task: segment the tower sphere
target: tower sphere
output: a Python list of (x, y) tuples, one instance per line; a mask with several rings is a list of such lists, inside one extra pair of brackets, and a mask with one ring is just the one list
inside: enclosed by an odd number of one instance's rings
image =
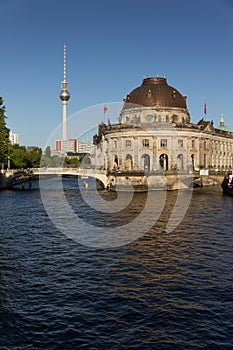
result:
[(70, 98), (70, 94), (68, 90), (62, 90), (59, 95), (60, 99), (63, 101), (68, 101)]

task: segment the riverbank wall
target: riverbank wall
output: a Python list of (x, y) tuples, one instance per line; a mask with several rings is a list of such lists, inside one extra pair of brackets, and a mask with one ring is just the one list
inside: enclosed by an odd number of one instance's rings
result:
[(200, 172), (190, 173), (189, 174), (180, 172), (148, 173), (132, 171), (132, 172), (126, 171), (128, 172), (109, 172), (108, 175), (111, 184), (113, 182), (117, 189), (123, 191), (132, 190), (140, 192), (144, 191), (160, 189), (172, 190), (176, 190), (194, 187), (220, 186), (224, 178), (228, 174), (222, 172), (218, 174), (214, 173), (200, 174)]
[[(106, 173), (111, 186), (112, 182), (118, 191), (131, 191), (142, 192), (150, 190), (164, 189), (169, 190), (176, 190), (194, 187), (220, 186), (224, 178), (229, 172), (205, 172), (203, 175), (200, 171), (191, 173), (173, 172), (166, 172), (160, 173), (156, 172), (122, 171), (112, 171)], [(34, 180), (38, 180), (38, 176), (30, 175), (22, 171), (15, 172), (11, 170), (0, 174), (0, 189), (2, 190), (11, 187), (11, 180), (14, 176), (15, 183), (19, 183)]]

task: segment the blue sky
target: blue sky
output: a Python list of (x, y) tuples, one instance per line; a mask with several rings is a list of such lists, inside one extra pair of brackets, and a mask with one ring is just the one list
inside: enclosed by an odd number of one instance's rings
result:
[[(223, 114), (226, 125), (233, 129), (233, 0), (145, 0), (62, 0), (0, 0), (1, 18), (1, 68), (0, 93), (6, 106), (7, 124), (13, 132), (19, 133), (20, 145), (37, 145), (43, 148), (51, 134), (62, 121), (62, 106), (59, 97), (63, 75), (63, 43), (67, 43), (67, 80), (71, 98), (68, 104), (68, 117), (92, 106), (121, 101), (128, 93), (141, 84), (143, 75), (166, 75), (169, 84), (188, 96), (187, 102), (192, 122), (196, 122), (202, 117), (205, 100), (207, 105), (207, 114), (206, 119), (214, 121), (216, 127), (219, 123), (220, 115)], [(73, 130), (67, 133), (71, 137), (80, 136), (80, 131), (85, 129), (85, 118), (79, 113), (80, 130)], [(97, 107), (93, 125), (97, 125), (97, 121), (103, 119), (101, 109)], [(115, 110), (112, 114), (109, 108), (108, 116), (112, 122), (116, 121)]]

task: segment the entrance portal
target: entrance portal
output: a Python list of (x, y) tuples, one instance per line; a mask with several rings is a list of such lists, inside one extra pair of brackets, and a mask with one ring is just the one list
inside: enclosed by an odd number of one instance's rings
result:
[(163, 170), (168, 170), (168, 158), (167, 154), (161, 154), (159, 159), (160, 165)]
[(150, 169), (150, 156), (148, 154), (144, 154), (142, 157), (142, 164), (144, 171), (149, 171)]

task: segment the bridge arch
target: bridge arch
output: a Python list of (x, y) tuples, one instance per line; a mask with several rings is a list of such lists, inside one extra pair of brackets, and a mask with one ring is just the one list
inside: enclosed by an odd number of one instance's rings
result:
[(91, 177), (97, 179), (102, 183), (104, 188), (108, 187), (107, 186), (107, 179), (106, 171), (102, 170), (78, 168), (39, 168), (37, 169), (33, 169), (33, 174), (36, 175), (67, 175), (80, 176), (84, 176)]

